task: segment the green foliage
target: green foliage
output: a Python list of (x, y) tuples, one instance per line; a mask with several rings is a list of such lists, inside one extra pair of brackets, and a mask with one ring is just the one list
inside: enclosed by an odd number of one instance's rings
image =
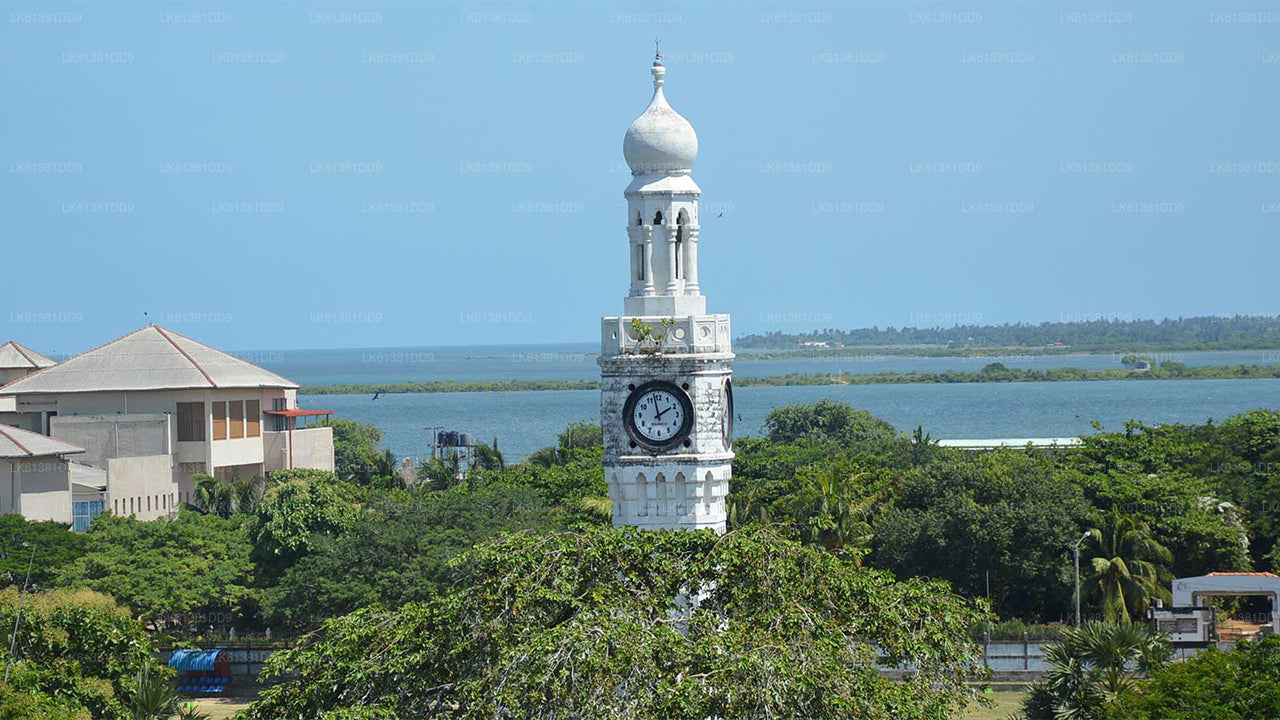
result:
[(253, 544), (254, 554), (260, 566), (269, 565), (272, 574), (281, 570), (306, 555), (320, 536), (336, 537), (349, 529), (355, 521), (357, 509), (339, 490), (332, 474), (324, 473), (309, 479), (294, 479), (272, 488), (263, 497), (249, 526), (249, 537)]
[(88, 542), (83, 535), (71, 532), (65, 525), (52, 522), (31, 522), (19, 514), (0, 515), (0, 587), (24, 585), (30, 567), (30, 589), (50, 587), (58, 572), (65, 566), (83, 555)]
[(1049, 669), (1046, 679), (1031, 686), (1021, 709), (1026, 720), (1102, 720), (1110, 707), (1125, 693), (1132, 691), (1139, 677), (1164, 666), (1172, 655), (1171, 645), (1148, 626), (1133, 624), (1112, 624), (1089, 622), (1078, 628), (1067, 629), (1061, 642), (1046, 646), (1044, 650)]
[(1280, 637), (1270, 636), (1257, 642), (1241, 641), (1230, 651), (1208, 650), (1189, 660), (1164, 666), (1153, 673), (1151, 679), (1124, 693), (1109, 711), (1110, 720), (1167, 720), (1171, 718), (1185, 718), (1189, 720), (1257, 720), (1280, 717)]
[(603, 431), (599, 423), (588, 421), (576, 421), (571, 423), (558, 436), (556, 446), (541, 449), (535, 452), (530, 456), (528, 462), (545, 467), (568, 462), (569, 451), (580, 449), (586, 449), (603, 448)]
[[(282, 682), (269, 686), (246, 714), (249, 720), (423, 717), (658, 718), (856, 717), (871, 720), (931, 720), (955, 716), (972, 692), (964, 684), (978, 665), (979, 650), (966, 633), (984, 614), (951, 594), (944, 583), (916, 580), (897, 582), (886, 573), (864, 570), (834, 554), (785, 540), (768, 528), (756, 527), (719, 537), (709, 532), (652, 532), (595, 528), (573, 533), (517, 534), (489, 541), (455, 561), (459, 580), (440, 596), (394, 610), (372, 607), (329, 622), (313, 640), (271, 657), (263, 679)], [(900, 682), (880, 676), (877, 651), (890, 663), (910, 662), (920, 671)]]
[[(150, 659), (154, 650), (141, 624), (108, 597), (89, 590), (62, 590), (23, 596), (21, 616), (7, 682), (0, 683), (0, 718), (16, 720), (52, 719), (65, 720), (130, 720), (127, 703), (135, 676)], [(12, 633), (20, 594), (12, 587), (0, 593), (0, 627), (4, 627), (5, 651)]]
[(557, 450), (555, 464), (541, 465), (531, 461), (508, 467), (501, 475), (488, 476), (489, 482), (530, 488), (536, 491), (546, 504), (571, 509), (580, 507), (583, 498), (608, 496), (608, 488), (604, 478), (602, 447)]
[(380, 447), (381, 439), (381, 431), (375, 426), (348, 419), (327, 417), (316, 425), (333, 428), (333, 434), (335, 473), (340, 479), (362, 485), (367, 485), (377, 476), (387, 474)]
[(230, 481), (220, 481), (206, 474), (194, 474), (192, 478), (193, 485), (192, 506), (202, 512), (214, 514), (227, 520), (239, 513), (252, 513), (271, 481), (258, 476), (248, 479), (234, 478)]
[(892, 441), (897, 434), (892, 425), (873, 416), (865, 410), (856, 410), (846, 404), (824, 399), (812, 404), (798, 404), (775, 408), (766, 416), (765, 423), (768, 438), (774, 442), (789, 443), (803, 441), (812, 443), (833, 442), (844, 446), (848, 446), (875, 441), (884, 442)]
[(554, 512), (533, 489), (500, 485), (471, 487), (463, 484), (441, 492), (420, 488), (385, 496), (373, 501), (350, 531), (337, 537), (323, 536), (316, 541), (310, 553), (286, 571), (279, 581), (266, 591), (262, 606), (265, 621), (299, 629), (310, 629), (328, 619), (375, 603), (391, 607), (432, 597), (452, 580), (447, 561), (480, 541), (502, 532), (549, 528), (555, 525)]
[(1090, 529), (1082, 557), (1089, 558), (1087, 571), (1082, 579), (1082, 597), (1099, 600), (1104, 621), (1128, 623), (1145, 616), (1151, 598), (1171, 599), (1171, 593), (1166, 587), (1173, 577), (1166, 567), (1172, 562), (1172, 554), (1153, 538), (1149, 527), (1140, 520), (1113, 510), (1105, 515), (1100, 527)]
[(949, 580), (960, 593), (977, 597), (987, 593), (988, 578), (993, 605), (1000, 616), (1042, 620), (1065, 617), (1072, 592), (1069, 577), (1065, 575), (1067, 553), (1093, 512), (1079, 490), (1056, 475), (1052, 458), (1046, 454), (1014, 450), (995, 452), (939, 451), (930, 463), (907, 473), (894, 503), (874, 521), (875, 547), (871, 562), (900, 576), (931, 576)]
[(240, 522), (183, 510), (176, 519), (141, 522), (133, 518), (99, 516), (86, 535), (87, 553), (58, 572), (57, 583), (74, 587), (86, 587), (109, 595), (132, 609), (139, 616), (153, 622), (190, 625), (200, 613), (238, 613), (256, 594), (250, 585), (253, 570), (249, 540)]
[[(959, 325), (949, 328), (896, 327), (844, 330), (826, 329), (810, 333), (790, 334), (776, 332), (741, 337), (735, 343), (742, 348), (772, 348), (793, 347), (804, 341), (823, 341), (851, 346), (897, 347), (919, 345), (985, 348), (1025, 348), (1062, 343), (1064, 352), (1154, 349), (1183, 349), (1190, 350), (1280, 348), (1280, 316), (1215, 316), (1154, 320), (1113, 321), (1104, 319), (1084, 322), (1022, 323), (999, 325)], [(938, 348), (926, 348), (925, 352), (938, 353)]]
[(179, 697), (173, 683), (174, 673), (153, 658), (148, 658), (135, 675), (132, 683), (127, 689), (126, 706), (130, 720), (171, 720), (179, 711)]

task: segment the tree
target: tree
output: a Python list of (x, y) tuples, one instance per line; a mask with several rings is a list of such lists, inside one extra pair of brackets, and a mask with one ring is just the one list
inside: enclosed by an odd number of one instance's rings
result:
[[(7, 720), (90, 720), (129, 720), (127, 702), (134, 677), (151, 658), (154, 650), (143, 626), (107, 596), (92, 591), (61, 589), (22, 597), (22, 614), (13, 643), (13, 661), (8, 667), (8, 678), (0, 683), (0, 718)], [(20, 593), (11, 587), (0, 593), (0, 627), (5, 628), (6, 641), (13, 632)]]
[(1051, 456), (1017, 449), (977, 453), (937, 448), (930, 462), (907, 471), (891, 505), (873, 517), (874, 547), (869, 563), (902, 576), (931, 576), (949, 580), (959, 593), (975, 597), (989, 595), (1000, 617), (1037, 621), (1064, 617), (1070, 612), (1071, 582), (1068, 552), (1093, 513), (1079, 489), (1056, 473)]
[(128, 689), (126, 704), (130, 720), (171, 720), (179, 711), (179, 698), (173, 683), (173, 673), (156, 662), (154, 658), (149, 658), (139, 669)]
[(1152, 673), (1150, 680), (1126, 691), (1108, 712), (1110, 720), (1165, 720), (1172, 718), (1215, 720), (1257, 720), (1280, 717), (1280, 637), (1270, 636), (1257, 642), (1241, 641), (1231, 651), (1221, 651), (1211, 648), (1188, 660), (1163, 666)]
[(143, 522), (130, 518), (99, 516), (86, 534), (87, 553), (58, 572), (57, 583), (73, 587), (85, 587), (108, 594), (148, 621), (166, 625), (175, 620), (187, 628), (199, 621), (202, 614), (237, 614), (258, 594), (252, 587), (251, 546), (241, 523), (190, 511), (180, 511), (178, 519)]
[(1023, 703), (1022, 712), (1027, 720), (1101, 720), (1109, 707), (1123, 694), (1132, 690), (1138, 678), (1163, 666), (1171, 657), (1172, 649), (1166, 640), (1146, 625), (1088, 622), (1080, 627), (1067, 629), (1061, 642), (1046, 646), (1044, 651), (1049, 667), (1046, 679), (1032, 685)]
[(366, 485), (379, 474), (382, 454), (379, 448), (382, 435), (380, 430), (375, 426), (348, 419), (330, 417), (318, 422), (317, 426), (333, 428), (335, 474), (342, 480), (362, 485)]
[(381, 496), (372, 502), (349, 532), (336, 537), (321, 536), (307, 555), (285, 571), (281, 579), (266, 589), (261, 612), (268, 623), (310, 630), (326, 620), (375, 603), (390, 607), (433, 597), (453, 580), (447, 564), (455, 555), (496, 534), (527, 529), (547, 529), (558, 526), (557, 515), (531, 488), (496, 485), (460, 485), (442, 492), (421, 488)]
[(50, 587), (59, 570), (86, 553), (87, 540), (84, 535), (71, 532), (66, 525), (47, 521), (35, 522), (29, 521), (20, 514), (0, 515), (0, 587), (12, 585), (23, 586), (30, 568), (30, 587), (37, 589)]
[(765, 426), (769, 439), (775, 442), (790, 443), (801, 441), (816, 443), (831, 441), (846, 447), (871, 443), (891, 442), (897, 434), (893, 426), (863, 410), (857, 410), (846, 404), (825, 399), (813, 404), (798, 404), (775, 408), (766, 416)]
[[(272, 657), (262, 678), (274, 681), (245, 714), (251, 720), (297, 717), (354, 718), (665, 718), (856, 717), (871, 720), (922, 720), (955, 716), (972, 694), (964, 682), (980, 669), (979, 650), (967, 631), (986, 614), (950, 593), (944, 582), (917, 580), (898, 582), (886, 573), (861, 569), (840, 556), (784, 539), (768, 527), (755, 527), (719, 536), (709, 532), (658, 532), (605, 528), (547, 534), (520, 533), (489, 540), (453, 562), (458, 578), (440, 597), (392, 610), (371, 607), (332, 621), (308, 641)], [(881, 675), (879, 652), (889, 664), (910, 663), (916, 671), (899, 682)]]
[(432, 456), (418, 465), (417, 472), (418, 482), (427, 484), (434, 489), (447, 489), (465, 480), (460, 454), (455, 451), (450, 451), (441, 457)]
[(194, 474), (192, 478), (193, 484), (192, 505), (195, 509), (227, 519), (238, 513), (252, 514), (271, 481), (258, 476), (246, 480), (237, 476), (229, 481), (221, 481), (211, 476), (203, 474)]
[(603, 430), (599, 423), (584, 421), (576, 421), (571, 423), (558, 436), (556, 446), (541, 449), (530, 455), (528, 462), (545, 467), (566, 462), (575, 450), (603, 449)]
[(1101, 527), (1090, 529), (1086, 547), (1090, 561), (1086, 579), (1082, 580), (1085, 594), (1100, 601), (1103, 618), (1108, 622), (1129, 622), (1135, 617), (1144, 617), (1151, 598), (1171, 599), (1171, 592), (1164, 586), (1173, 579), (1167, 567), (1172, 561), (1172, 555), (1152, 537), (1149, 527), (1141, 521), (1113, 510), (1105, 515)]
[(347, 531), (353, 525), (358, 511), (355, 505), (343, 498), (335, 482), (325, 482), (320, 475), (315, 479), (300, 479), (288, 481), (274, 487), (265, 494), (249, 527), (249, 537), (260, 565), (268, 569), (268, 574), (278, 573), (308, 552), (319, 536), (335, 537)]

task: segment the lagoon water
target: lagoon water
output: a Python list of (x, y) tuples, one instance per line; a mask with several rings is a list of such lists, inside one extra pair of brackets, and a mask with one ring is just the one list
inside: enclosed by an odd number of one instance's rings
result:
[[(780, 405), (831, 398), (865, 409), (907, 431), (919, 425), (937, 438), (1061, 437), (1092, 433), (1092, 420), (1116, 430), (1131, 418), (1154, 424), (1205, 422), (1256, 408), (1280, 409), (1280, 380), (1183, 380), (979, 384), (759, 387), (737, 388), (737, 435), (759, 435), (767, 412)], [(556, 433), (573, 420), (598, 421), (599, 392), (589, 390), (384, 395), (374, 402), (369, 395), (300, 396), (302, 406), (334, 410), (338, 416), (370, 423), (383, 430), (384, 444), (399, 456), (422, 456), (428, 452), (427, 426), (441, 426), (469, 432), (486, 442), (496, 437), (508, 459), (519, 459), (555, 441)], [(373, 384), (421, 380), (598, 379), (594, 346), (584, 344), (568, 346), (507, 346), (365, 350), (321, 350), (237, 353), (304, 385), (350, 383)], [(1079, 367), (1093, 369), (1119, 368), (1118, 355), (1068, 355), (1044, 357), (938, 358), (874, 357), (813, 360), (800, 358), (744, 360), (734, 366), (738, 376), (767, 376), (791, 373), (975, 370), (994, 360), (1019, 368)], [(1273, 351), (1178, 353), (1171, 359), (1191, 365), (1278, 364), (1280, 353)]]

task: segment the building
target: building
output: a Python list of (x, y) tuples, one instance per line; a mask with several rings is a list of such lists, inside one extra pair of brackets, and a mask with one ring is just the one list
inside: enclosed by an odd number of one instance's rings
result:
[(20, 514), (32, 521), (53, 521), (71, 523), (72, 514), (72, 483), (69, 456), (84, 453), (83, 448), (33, 432), (0, 424), (0, 514)]
[(183, 502), (191, 502), (194, 474), (206, 474), (222, 480), (245, 479), (288, 468), (334, 469), (332, 430), (326, 427), (299, 427), (300, 420), (331, 412), (297, 408), (295, 383), (255, 365), (158, 326), (151, 324), (102, 346), (18, 378), (0, 388), (0, 422), (81, 448), (70, 469), (79, 502), (100, 502), (114, 513), (148, 520), (168, 516)]
[(730, 321), (727, 314), (708, 314), (699, 283), (698, 260), (700, 189), (690, 175), (699, 145), (693, 127), (669, 105), (663, 92), (665, 69), (659, 54), (652, 66), (654, 92), (647, 109), (628, 127), (622, 150), (633, 177), (626, 190), (629, 289), (621, 316), (602, 318), (602, 372), (601, 417), (605, 446), (605, 472), (613, 507), (613, 523), (653, 529), (725, 529), (727, 496), (732, 462), (732, 405)]
[[(1188, 657), (1211, 645), (1225, 649), (1241, 639), (1254, 639), (1266, 635), (1280, 633), (1280, 617), (1277, 602), (1280, 597), (1280, 577), (1270, 572), (1221, 572), (1200, 576), (1175, 579), (1172, 584), (1173, 605), (1169, 607), (1158, 606), (1150, 611), (1159, 631), (1170, 639), (1179, 657)], [(1262, 606), (1254, 613), (1235, 613), (1232, 617), (1221, 618), (1211, 601), (1223, 597), (1236, 598), (1257, 598)]]
[(56, 364), (53, 360), (12, 340), (0, 345), (0, 386), (39, 370)]

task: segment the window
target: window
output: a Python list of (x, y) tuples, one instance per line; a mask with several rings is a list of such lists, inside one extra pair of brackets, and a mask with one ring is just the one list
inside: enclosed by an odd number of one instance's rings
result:
[(177, 425), (178, 441), (202, 441), (206, 440), (205, 425), (205, 417), (204, 404), (200, 402), (179, 402), (177, 406)]
[(103, 501), (78, 501), (73, 503), (73, 530), (76, 532), (85, 532), (95, 517), (103, 512)]
[(147, 495), (146, 500), (146, 508), (149, 513), (152, 509), (152, 502), (151, 504), (152, 497)]
[(247, 400), (245, 404), (246, 437), (260, 437), (260, 423), (261, 417), (260, 404), (260, 400)]
[(279, 432), (285, 431), (287, 429), (286, 422), (286, 418), (282, 416), (272, 416), (272, 431)]
[(245, 437), (244, 430), (244, 401), (237, 400), (229, 402), (229, 417), (230, 421), (229, 426), (229, 438), (241, 438)]
[(283, 410), (287, 409), (287, 398), (283, 397), (276, 397), (272, 399), (272, 410)]
[(215, 402), (213, 405), (213, 440), (223, 440), (227, 439), (227, 402)]

